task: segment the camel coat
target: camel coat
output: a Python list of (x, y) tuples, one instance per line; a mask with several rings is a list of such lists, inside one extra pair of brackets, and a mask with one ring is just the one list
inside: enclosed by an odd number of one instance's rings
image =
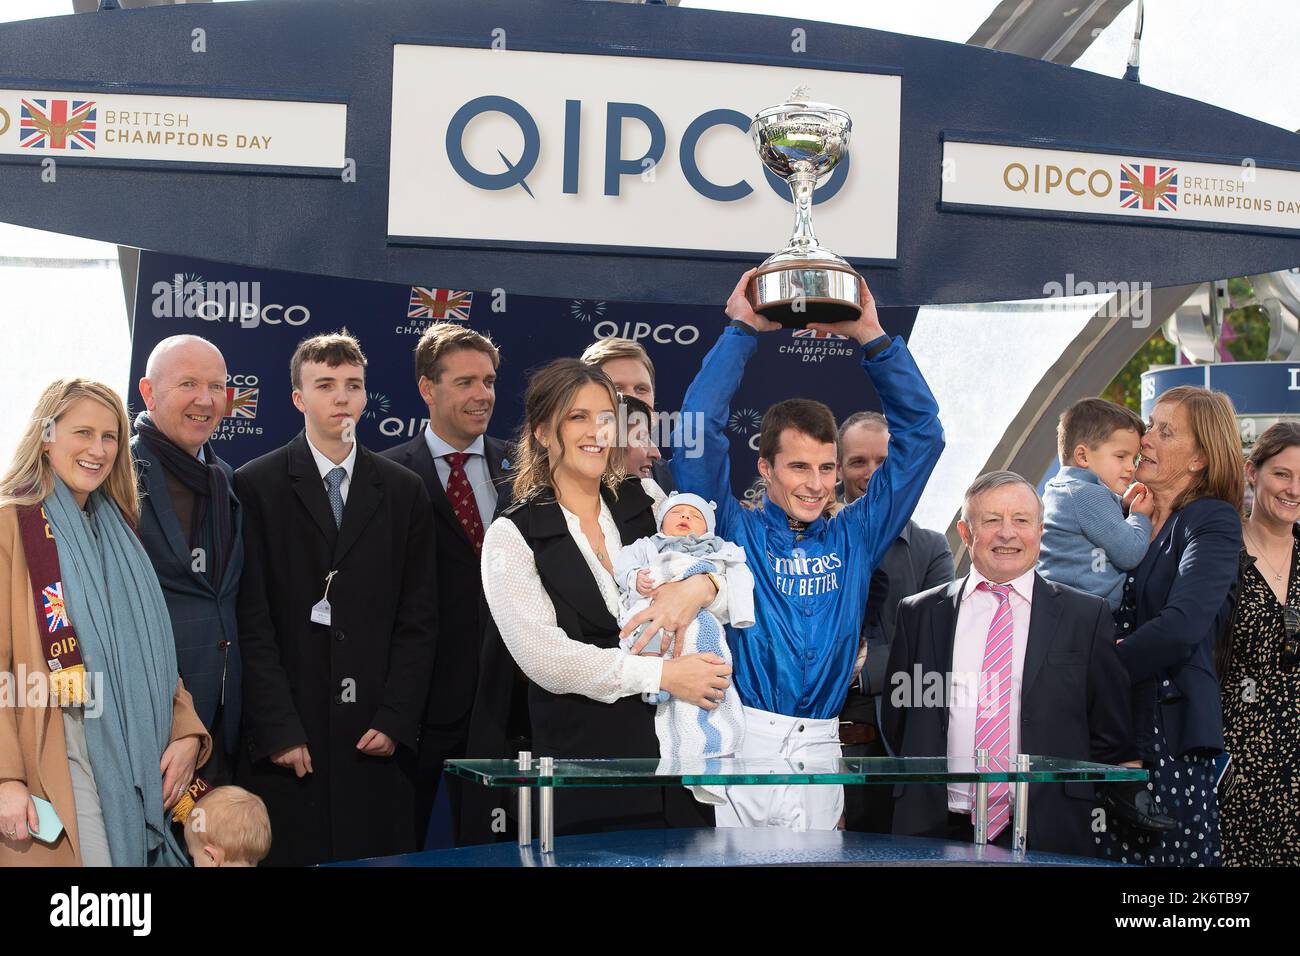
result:
[[(61, 711), (58, 706), (25, 706), (29, 675), (40, 674), (48, 682), (49, 671), (41, 646), (27, 564), (24, 555), (15, 507), (0, 508), (0, 677), (8, 686), (0, 686), (0, 780), (23, 780), (31, 794), (51, 802), (64, 826), (64, 832), (52, 846), (33, 839), (22, 845), (0, 839), (0, 866), (81, 866), (77, 821)], [(173, 704), (172, 742), (188, 736), (201, 736), (201, 746), (196, 766), (202, 766), (211, 752), (211, 739), (193, 707), (191, 697), (178, 678)]]

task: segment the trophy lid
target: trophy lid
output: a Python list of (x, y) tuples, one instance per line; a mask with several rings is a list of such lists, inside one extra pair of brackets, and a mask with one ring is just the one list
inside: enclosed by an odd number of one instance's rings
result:
[(779, 117), (786, 118), (808, 114), (835, 117), (844, 128), (851, 128), (851, 120), (847, 112), (842, 108), (829, 104), (812, 100), (808, 96), (808, 86), (800, 85), (794, 89), (784, 102), (761, 110), (754, 116), (754, 123)]

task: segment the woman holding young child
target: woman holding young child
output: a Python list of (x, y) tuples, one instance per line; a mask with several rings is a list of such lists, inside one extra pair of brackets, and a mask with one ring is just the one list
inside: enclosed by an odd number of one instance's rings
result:
[(1282, 421), (1266, 430), (1254, 445), (1246, 465), (1246, 477), (1253, 490), (1253, 506), (1245, 525), (1239, 592), (1231, 626), (1220, 655), (1225, 744), (1235, 766), (1225, 793), (1220, 794), (1223, 830), (1223, 861), (1225, 865), (1300, 866), (1300, 551), (1297, 521), (1300, 517), (1300, 424)]
[[(0, 670), (18, 699), (0, 705), (0, 865), (185, 866), (189, 864), (172, 832), (168, 814), (211, 749), (210, 739), (179, 679), (170, 619), (151, 563), (136, 533), (139, 511), (125, 412), (120, 398), (104, 384), (80, 379), (59, 379), (44, 391), (0, 486), (0, 656)], [(55, 812), (41, 814), (37, 800)]]
[[(670, 659), (630, 655), (619, 649), (618, 590), (611, 572), (622, 547), (657, 531), (652, 502), (636, 476), (624, 476), (623, 451), (615, 441), (617, 398), (610, 380), (600, 371), (574, 359), (560, 359), (540, 369), (530, 380), (525, 400), (525, 421), (520, 433), (513, 505), (487, 530), (482, 554), (484, 591), (494, 624), (486, 635), (483, 674), (471, 727), (470, 753), (476, 756), (506, 757), (511, 691), (494, 683), (488, 663), (504, 644), (527, 678), (526, 697), (533, 755), (578, 758), (659, 757), (653, 710), (640, 695), (659, 691), (711, 710), (728, 690), (730, 669), (717, 655), (699, 654)], [(561, 834), (646, 827), (711, 825), (711, 820), (684, 788), (633, 788), (621, 793), (569, 791), (556, 804), (556, 831)], [(629, 620), (625, 633), (646, 622), (645, 636), (682, 633), (702, 608), (724, 599), (709, 576), (700, 574), (659, 588), (651, 607)]]
[(1151, 788), (1162, 811), (1179, 822), (1175, 829), (1161, 833), (1142, 832), (1113, 820), (1101, 842), (1108, 856), (1125, 862), (1155, 865), (1215, 866), (1220, 860), (1218, 811), (1213, 760), (1224, 748), (1222, 714), (1214, 658), (1215, 641), (1230, 614), (1242, 537), (1239, 517), (1244, 487), (1235, 413), (1226, 395), (1187, 385), (1162, 393), (1152, 411), (1150, 424), (1141, 441), (1141, 459), (1134, 477), (1153, 495), (1152, 540), (1144, 559), (1125, 579), (1117, 650), (1131, 677), (1135, 693), (1155, 698), (1134, 701), (1134, 714), (1150, 714), (1152, 727), (1134, 728), (1152, 744)]

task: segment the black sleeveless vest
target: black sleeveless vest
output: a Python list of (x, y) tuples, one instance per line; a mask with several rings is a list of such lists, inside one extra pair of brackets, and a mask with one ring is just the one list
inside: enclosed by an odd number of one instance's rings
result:
[[(502, 518), (513, 521), (532, 550), (541, 581), (556, 610), (558, 624), (572, 640), (604, 648), (617, 648), (619, 629), (616, 619), (609, 613), (599, 589), (557, 503), (551, 497), (519, 504), (504, 511)], [(533, 751), (537, 756), (580, 757), (658, 757), (658, 746), (653, 724), (653, 708), (634, 694), (607, 705), (578, 694), (555, 695), (530, 682), (528, 688), (528, 710), (531, 724)], [(602, 487), (602, 494), (625, 544), (654, 533), (653, 503), (635, 478), (622, 483), (617, 497)]]
[[(636, 694), (605, 704), (578, 694), (555, 695), (524, 678), (531, 751), (535, 757), (590, 758), (659, 758), (659, 747), (654, 728), (654, 709)], [(572, 640), (605, 648), (618, 647), (619, 626), (606, 607), (597, 584), (554, 498), (549, 495), (516, 503), (501, 513), (500, 520), (512, 520), (532, 551), (541, 581), (556, 611), (557, 623)], [(647, 827), (711, 825), (711, 817), (681, 788), (634, 788), (579, 790), (568, 788), (556, 793), (557, 832), (574, 833)], [(491, 621), (486, 632), (479, 688), (471, 730), (470, 755), (477, 757), (515, 757), (506, 751), (521, 737), (519, 726), (510, 726), (512, 708), (518, 717), (519, 671)], [(634, 477), (619, 486), (617, 498), (605, 487), (601, 492), (625, 545), (656, 532), (652, 501)]]

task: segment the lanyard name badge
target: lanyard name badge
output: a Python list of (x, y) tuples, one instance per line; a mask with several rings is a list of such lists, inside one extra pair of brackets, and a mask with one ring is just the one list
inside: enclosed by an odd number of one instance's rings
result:
[(331, 622), (331, 607), (328, 601), (328, 591), (333, 578), (338, 572), (334, 570), (328, 573), (325, 584), (325, 593), (321, 600), (312, 607), (310, 617), (312, 623), (330, 626)]

